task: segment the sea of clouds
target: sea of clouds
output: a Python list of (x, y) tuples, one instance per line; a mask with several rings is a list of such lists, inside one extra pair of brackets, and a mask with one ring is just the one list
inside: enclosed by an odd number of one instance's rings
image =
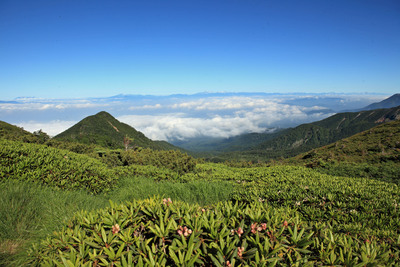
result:
[(221, 137), (225, 138), (245, 133), (267, 131), (273, 128), (280, 128), (293, 127), (300, 124), (320, 120), (344, 110), (353, 110), (384, 99), (390, 95), (364, 94), (277, 94), (255, 93), (202, 93), (191, 95), (173, 95), (163, 96), (141, 95), (121, 95), (105, 98), (64, 99), (18, 98), (13, 101), (0, 101), (0, 120), (22, 127), (31, 132), (41, 129), (50, 135), (54, 136), (69, 128), (82, 119), (101, 111), (106, 111), (121, 121), (144, 133), (148, 137), (154, 140), (176, 141), (199, 137)]

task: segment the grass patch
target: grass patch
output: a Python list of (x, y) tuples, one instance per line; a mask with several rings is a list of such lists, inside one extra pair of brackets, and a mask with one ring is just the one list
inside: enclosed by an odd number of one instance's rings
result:
[(88, 211), (103, 208), (109, 205), (109, 199), (115, 202), (122, 202), (148, 198), (157, 195), (164, 197), (169, 197), (174, 200), (180, 200), (189, 203), (197, 203), (201, 205), (207, 205), (226, 200), (233, 191), (234, 185), (228, 182), (195, 181), (187, 183), (159, 182), (147, 177), (124, 177), (119, 183), (117, 187), (106, 195), (93, 195), (85, 191), (72, 191), (60, 190), (32, 183), (13, 180), (0, 182), (0, 266), (20, 266), (26, 259), (26, 249), (34, 243), (55, 231), (61, 230), (65, 223), (72, 218), (75, 212), (82, 210)]
[(146, 177), (126, 177), (121, 179), (117, 187), (112, 191), (107, 194), (113, 202), (118, 202), (131, 201), (137, 199), (145, 199), (155, 196), (168, 197), (174, 200), (180, 200), (192, 204), (196, 203), (200, 205), (209, 205), (221, 201), (225, 201), (229, 199), (230, 195), (234, 190), (234, 184), (230, 182), (220, 181), (209, 181), (201, 180), (182, 183), (167, 181), (158, 182)]
[(99, 196), (94, 196), (82, 191), (66, 191), (58, 190), (32, 183), (11, 180), (9, 181), (3, 181), (0, 185), (0, 266), (19, 265), (11, 261), (18, 261), (19, 257), (18, 252), (23, 251), (33, 242), (43, 238), (53, 231), (61, 229), (66, 220), (70, 219), (75, 212), (81, 210), (91, 210), (105, 207), (109, 204), (106, 198)]

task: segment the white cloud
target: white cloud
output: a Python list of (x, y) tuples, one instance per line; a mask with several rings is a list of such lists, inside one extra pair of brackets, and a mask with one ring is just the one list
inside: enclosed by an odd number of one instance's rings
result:
[(4, 103), (0, 105), (0, 110), (9, 111), (30, 111), (39, 110), (37, 111), (50, 110), (79, 109), (93, 108), (98, 107), (107, 107), (110, 105), (106, 103), (93, 103), (88, 101), (82, 102), (84, 101), (78, 101), (69, 103), (68, 102), (62, 103), (45, 103), (35, 102), (29, 103), (31, 102), (25, 103)]
[(133, 106), (129, 107), (129, 110), (140, 110), (144, 109), (142, 110), (151, 109), (159, 109), (163, 107), (161, 104), (156, 104), (154, 105), (149, 105), (137, 106)]
[(271, 103), (275, 103), (280, 101), (276, 99), (263, 99), (248, 97), (243, 97), (235, 96), (233, 97), (216, 97), (204, 98), (186, 102), (178, 103), (171, 105), (171, 108), (178, 109), (183, 109), (206, 110), (223, 110), (242, 109), (258, 107), (269, 105)]
[[(231, 115), (222, 116), (218, 114), (214, 114), (204, 117), (191, 117), (184, 113), (173, 113), (161, 115), (126, 115), (117, 117), (119, 120), (128, 124), (140, 131), (150, 138), (156, 140), (167, 140), (192, 138), (201, 136), (220, 137), (225, 138), (251, 132), (261, 132), (266, 131), (268, 127), (275, 127), (281, 125), (290, 125), (322, 119), (333, 114), (328, 114), (320, 112), (309, 114), (307, 112), (315, 110), (316, 111), (321, 110), (321, 107), (308, 108), (290, 105), (269, 101), (267, 106), (263, 107), (258, 107), (248, 110), (241, 110), (237, 111)], [(223, 106), (227, 106), (229, 102), (224, 102)]]
[(159, 115), (155, 116), (147, 115), (126, 115), (117, 118), (119, 120), (132, 126), (143, 133), (150, 138), (156, 140), (166, 140), (192, 138), (200, 136), (227, 137), (237, 135), (247, 131), (256, 132), (260, 132), (264, 130), (264, 128), (258, 126), (246, 118), (236, 117), (227, 117), (215, 116), (211, 118), (203, 118), (183, 117), (179, 114), (170, 114), (166, 115)]
[(76, 121), (70, 121), (52, 120), (54, 121), (44, 122), (30, 121), (17, 123), (16, 125), (20, 127), (22, 127), (26, 130), (30, 132), (33, 132), (41, 129), (42, 131), (46, 133), (50, 136), (54, 136), (62, 132), (71, 127), (78, 122)]

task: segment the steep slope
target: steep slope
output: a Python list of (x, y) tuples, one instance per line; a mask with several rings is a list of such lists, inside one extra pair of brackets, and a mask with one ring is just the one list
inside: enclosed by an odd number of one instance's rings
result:
[(258, 133), (241, 135), (223, 140), (214, 140), (214, 142), (207, 142), (201, 143), (201, 140), (196, 143), (192, 142), (193, 147), (202, 147), (204, 152), (201, 156), (213, 161), (239, 160), (242, 161), (265, 161), (271, 159), (292, 157), (318, 147), (326, 145), (371, 128), (382, 123), (400, 119), (400, 106), (395, 108), (374, 110), (370, 111), (348, 112), (339, 113), (320, 121), (300, 125), (294, 128), (288, 128), (272, 133)]
[(311, 149), (329, 144), (341, 139), (371, 128), (381, 123), (400, 119), (400, 106), (395, 108), (366, 111), (339, 113), (323, 120), (308, 124), (303, 124), (297, 127), (285, 130), (277, 137), (261, 144), (250, 151), (265, 155), (270, 157), (285, 156), (293, 156)]
[(395, 94), (390, 97), (386, 99), (383, 100), (383, 101), (371, 104), (361, 109), (362, 110), (369, 110), (386, 108), (390, 108), (398, 106), (400, 106), (400, 94)]
[(95, 144), (107, 148), (124, 148), (124, 138), (128, 136), (131, 140), (129, 146), (136, 146), (161, 150), (178, 149), (178, 148), (166, 142), (159, 142), (153, 141), (140, 132), (128, 125), (120, 122), (107, 112), (103, 111), (91, 116), (87, 117), (65, 131), (54, 137), (54, 139), (59, 140), (77, 142), (88, 144)]

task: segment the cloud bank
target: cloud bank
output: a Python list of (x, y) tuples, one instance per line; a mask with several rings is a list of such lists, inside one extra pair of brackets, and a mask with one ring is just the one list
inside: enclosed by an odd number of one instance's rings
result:
[(387, 95), (301, 94), (292, 95), (253, 93), (255, 94), (243, 93), (204, 93), (193, 95), (149, 96), (137, 95), (122, 95), (106, 98), (70, 99), (55, 99), (21, 98), (8, 102), (0, 101), (0, 112), (1, 120), (20, 126), (31, 132), (41, 129), (50, 135), (54, 136), (72, 126), (80, 120), (103, 110), (108, 112), (122, 122), (126, 123), (140, 131), (153, 140), (160, 140), (173, 141), (205, 136), (225, 138), (245, 133), (267, 131), (272, 128), (283, 128), (296, 126), (300, 124), (323, 119), (341, 110), (360, 108), (388, 97)]
[(50, 136), (54, 136), (60, 133), (73, 126), (76, 122), (77, 121), (72, 121), (52, 120), (54, 121), (42, 122), (33, 121), (21, 122), (15, 125), (21, 127), (30, 132), (33, 132), (38, 130), (41, 129), (45, 132)]
[[(200, 115), (194, 116), (190, 116), (190, 112), (183, 113), (174, 113), (154, 115), (127, 115), (119, 116), (117, 119), (130, 125), (135, 125), (135, 128), (141, 131), (150, 138), (156, 140), (181, 140), (203, 136), (227, 138), (233, 136), (253, 132), (263, 132), (272, 127), (283, 127), (295, 125), (299, 123), (308, 122), (322, 119), (334, 114), (325, 108), (317, 106), (310, 108), (284, 104), (271, 101), (250, 101), (246, 103), (246, 99), (241, 99), (233, 98), (231, 99), (225, 99), (219, 106), (219, 101), (215, 100), (205, 103), (203, 99), (198, 101), (199, 105), (193, 101), (179, 104), (179, 107), (173, 106), (172, 109), (190, 109), (193, 111), (206, 111)], [(214, 111), (223, 111), (224, 115)]]

